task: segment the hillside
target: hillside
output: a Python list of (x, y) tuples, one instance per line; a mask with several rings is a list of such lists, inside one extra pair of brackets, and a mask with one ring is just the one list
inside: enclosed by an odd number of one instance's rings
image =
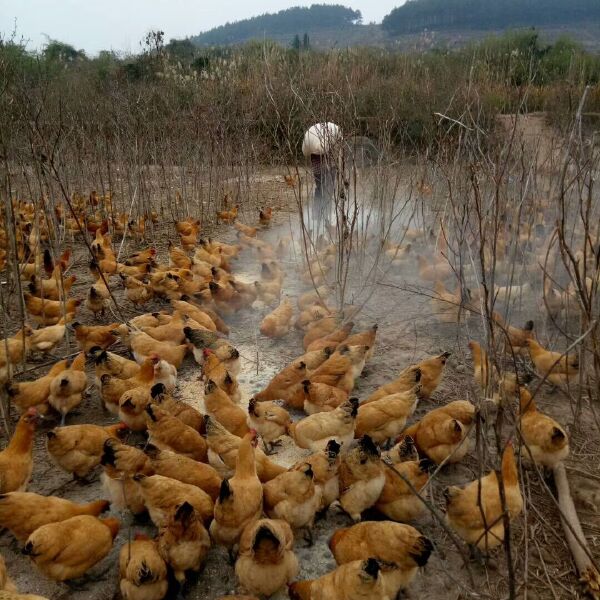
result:
[(360, 11), (339, 5), (314, 4), (309, 7), (295, 7), (272, 14), (266, 14), (220, 26), (190, 38), (193, 43), (201, 46), (226, 45), (242, 43), (254, 39), (267, 38), (290, 43), (295, 35), (302, 37), (306, 32), (310, 35), (323, 31), (345, 31), (349, 33), (356, 28), (360, 29), (361, 17)]
[(410, 0), (402, 6), (395, 9), (383, 19), (382, 28), (391, 35), (420, 32), (426, 29), (439, 31), (450, 30), (493, 30), (520, 27), (555, 27), (600, 20), (600, 2), (596, 0)]
[(459, 47), (490, 35), (512, 29), (535, 27), (541, 32), (544, 39), (551, 43), (561, 36), (570, 36), (589, 51), (600, 51), (600, 0), (410, 0), (386, 16), (381, 24), (362, 24), (360, 11), (340, 5), (313, 5), (309, 7), (297, 7), (226, 24), (189, 38), (195, 46), (237, 45), (252, 40), (270, 39), (284, 46), (291, 46), (296, 35), (301, 41), (307, 33), (311, 47), (318, 49), (353, 46), (367, 46), (392, 47), (403, 50), (424, 49), (435, 47)]

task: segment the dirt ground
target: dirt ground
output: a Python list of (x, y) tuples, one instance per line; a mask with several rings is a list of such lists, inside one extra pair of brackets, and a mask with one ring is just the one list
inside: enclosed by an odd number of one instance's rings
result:
[[(481, 323), (474, 317), (459, 325), (436, 322), (428, 297), (405, 290), (409, 286), (420, 283), (413, 265), (385, 274), (356, 320), (356, 330), (379, 324), (376, 352), (354, 391), (361, 400), (379, 386), (395, 378), (402, 369), (428, 355), (452, 351), (442, 383), (429, 401), (421, 401), (411, 423), (433, 408), (459, 398), (481, 403), (472, 381), (471, 361), (466, 342), (481, 338)], [(579, 598), (577, 576), (566, 545), (555, 505), (538, 474), (521, 468), (521, 480), (526, 503), (524, 514), (513, 523), (512, 554), (521, 599)], [(464, 598), (507, 598), (506, 562), (502, 550), (495, 551), (485, 565), (470, 559), (466, 567), (457, 548), (432, 515), (414, 525), (434, 542), (435, 551), (410, 588), (407, 597), (434, 600), (456, 600)], [(538, 401), (541, 408), (567, 427), (571, 436), (571, 458), (567, 461), (573, 492), (592, 551), (597, 552), (600, 541), (600, 442), (591, 418), (580, 418), (577, 431), (571, 427), (575, 415), (567, 397), (545, 388)], [(72, 586), (51, 583), (35, 569), (6, 531), (0, 537), (0, 549), (6, 560), (8, 569), (20, 591), (44, 595), (51, 599), (100, 600), (119, 598), (116, 560), (121, 545), (137, 531), (153, 532), (151, 525), (134, 521), (129, 513), (115, 515), (122, 519), (122, 527), (111, 554), (93, 569), (87, 579)], [(257, 329), (265, 311), (260, 309), (242, 311), (228, 320), (231, 329), (230, 340), (240, 351), (244, 364), (239, 378), (245, 405), (254, 392), (261, 390), (274, 374), (302, 352), (302, 335), (294, 330), (282, 340), (273, 341), (262, 337)], [(292, 193), (282, 184), (280, 175), (269, 173), (256, 180), (257, 196), (278, 204), (273, 227), (259, 236), (270, 242), (289, 235), (295, 242), (285, 263), (287, 275), (283, 291), (291, 297), (308, 288), (297, 277), (300, 253), (298, 220)], [(45, 432), (58, 423), (51, 420), (40, 428), (35, 441), (35, 467), (29, 491), (56, 495), (77, 501), (88, 501), (104, 497), (98, 474), (88, 486), (75, 482), (50, 461), (45, 448)], [(336, 567), (327, 545), (333, 530), (350, 524), (348, 517), (332, 511), (316, 525), (314, 546), (308, 547), (302, 538), (294, 545), (301, 564), (300, 578), (316, 578)], [(212, 600), (236, 590), (235, 575), (224, 548), (213, 547), (200, 577), (185, 593), (192, 600)], [(464, 484), (480, 476), (480, 465), (473, 455), (459, 465), (445, 467), (428, 486), (428, 498), (443, 517), (443, 490), (449, 484)], [(180, 372), (177, 396), (202, 408), (203, 383), (199, 381), (200, 369), (189, 356)], [(67, 423), (111, 423), (115, 419), (102, 411), (97, 391), (91, 386), (87, 397), (76, 412), (68, 416)], [(552, 326), (546, 323), (538, 307), (536, 288), (514, 311), (516, 323), (534, 318), (538, 335), (543, 342), (553, 337)], [(83, 298), (91, 280), (87, 272), (87, 256), (81, 242), (76, 242), (74, 273), (81, 277), (74, 293)], [(247, 251), (234, 266), (234, 273), (249, 282), (259, 277), (260, 264), (251, 251)], [(161, 263), (167, 260), (167, 239), (177, 239), (171, 223), (157, 228), (150, 236)], [(272, 460), (288, 466), (307, 454), (286, 437)], [(493, 466), (495, 453), (491, 429), (486, 431), (483, 472)], [(233, 228), (221, 225), (206, 233), (228, 243), (235, 239)], [(244, 207), (242, 221), (250, 223), (256, 219), (254, 209)], [(484, 401), (483, 408), (491, 418), (486, 419), (486, 429), (493, 423), (493, 408)], [(92, 315), (82, 308), (77, 320), (91, 324)], [(73, 345), (56, 350), (57, 357), (75, 351)], [(351, 279), (348, 298), (361, 287)], [(123, 314), (129, 318), (135, 313), (122, 303)], [(147, 310), (161, 309), (160, 303), (152, 303)], [(122, 293), (115, 284), (117, 299), (122, 300)], [(287, 596), (283, 593), (272, 598), (278, 600)], [(105, 323), (114, 319), (108, 314)]]

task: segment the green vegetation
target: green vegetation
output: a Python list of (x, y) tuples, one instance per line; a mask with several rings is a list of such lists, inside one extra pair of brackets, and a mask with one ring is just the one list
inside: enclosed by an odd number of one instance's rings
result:
[(412, 47), (415, 35), (427, 31), (434, 31), (439, 34), (437, 43), (454, 42), (462, 43), (474, 35), (480, 37), (484, 31), (530, 27), (553, 31), (566, 26), (576, 38), (579, 31), (585, 36), (590, 47), (599, 47), (593, 33), (600, 28), (600, 2), (596, 0), (408, 0), (385, 17), (381, 25), (362, 25), (361, 13), (345, 6), (315, 4), (309, 7), (296, 7), (223, 25), (192, 37), (184, 42), (200, 46), (238, 45), (249, 41), (268, 39), (297, 47), (294, 36), (301, 38), (303, 31), (312, 36), (316, 46), (323, 48), (346, 46), (401, 44), (405, 47)]
[(327, 29), (342, 29), (356, 27), (361, 21), (361, 12), (339, 5), (314, 4), (309, 7), (295, 7), (280, 11), (274, 14), (265, 14), (233, 23), (228, 23), (224, 25), (190, 38), (192, 43), (203, 46), (233, 44), (241, 43), (254, 39), (261, 40), (265, 37), (269, 38), (275, 35), (282, 35), (287, 36)]
[(471, 30), (501, 29), (519, 27), (557, 25), (594, 21), (600, 21), (600, 2), (596, 0), (408, 0), (405, 4), (395, 9), (383, 19), (382, 26), (385, 31), (393, 35), (423, 31), (425, 29), (432, 29), (437, 31), (450, 29)]
[(343, 49), (322, 52), (311, 49), (309, 37), (299, 33), (295, 45), (290, 35), (286, 46), (254, 42), (241, 47), (198, 48), (185, 41), (164, 42), (161, 31), (148, 35), (142, 54), (123, 58), (106, 51), (94, 59), (54, 41), (40, 54), (28, 52), (23, 46), (7, 41), (0, 44), (0, 154), (20, 157), (25, 164), (32, 151), (37, 151), (40, 136), (61, 140), (55, 144), (62, 161), (84, 161), (97, 152), (105, 161), (123, 161), (125, 157), (135, 157), (136, 164), (154, 164), (165, 159), (173, 165), (192, 160), (202, 162), (220, 156), (224, 164), (234, 164), (243, 157), (258, 163), (284, 162), (299, 154), (299, 142), (306, 127), (318, 120), (335, 120), (348, 133), (382, 140), (405, 156), (439, 141), (439, 112), (458, 120), (465, 110), (475, 111), (483, 128), (491, 128), (496, 113), (546, 110), (558, 122), (575, 109), (585, 85), (592, 85), (585, 108), (589, 113), (600, 113), (600, 57), (587, 53), (567, 38), (550, 45), (541, 42), (535, 30), (488, 39), (456, 51), (403, 53), (371, 48)]

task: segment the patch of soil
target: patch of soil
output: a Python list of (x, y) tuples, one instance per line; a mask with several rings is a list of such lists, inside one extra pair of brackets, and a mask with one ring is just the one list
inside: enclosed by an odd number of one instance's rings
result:
[[(468, 399), (480, 405), (481, 400), (472, 380), (472, 366), (466, 342), (481, 337), (481, 321), (473, 317), (457, 325), (436, 322), (427, 296), (406, 290), (421, 284), (413, 264), (385, 274), (356, 321), (358, 330), (379, 323), (376, 352), (354, 392), (361, 399), (397, 376), (402, 369), (426, 356), (448, 350), (452, 352), (441, 384), (430, 400), (420, 402), (411, 424), (431, 409), (457, 399)], [(578, 580), (563, 536), (556, 506), (549, 493), (553, 488), (543, 478), (522, 466), (520, 475), (527, 506), (523, 515), (512, 524), (511, 551), (520, 598), (536, 599), (579, 598)], [(435, 600), (456, 600), (464, 598), (507, 598), (507, 561), (501, 549), (494, 552), (486, 564), (463, 560), (461, 553), (469, 553), (462, 543), (459, 550), (439, 522), (430, 516), (415, 525), (434, 542), (435, 550), (429, 562), (412, 584), (408, 597)], [(593, 552), (597, 547), (600, 530), (600, 478), (598, 436), (586, 405), (575, 429), (573, 408), (564, 394), (544, 388), (538, 398), (539, 407), (570, 429), (573, 450), (568, 463), (574, 493)], [(105, 600), (118, 596), (117, 558), (120, 547), (138, 531), (153, 533), (152, 524), (136, 522), (129, 513), (117, 514), (123, 525), (110, 555), (91, 571), (81, 590), (50, 582), (22, 555), (8, 532), (0, 535), (0, 547), (10, 573), (21, 591), (40, 594), (52, 599)], [(244, 361), (239, 379), (245, 407), (251, 395), (263, 388), (273, 375), (302, 352), (302, 335), (293, 329), (284, 339), (275, 341), (262, 337), (257, 329), (265, 310), (253, 309), (240, 312), (228, 320), (231, 328), (230, 341), (238, 348)], [(281, 182), (281, 177), (268, 174), (252, 182), (258, 189), (252, 203), (244, 206), (244, 222), (253, 223), (256, 206), (269, 203), (277, 195), (278, 206), (273, 227), (259, 235), (270, 242), (289, 235), (294, 242), (284, 265), (287, 274), (283, 292), (293, 297), (307, 289), (296, 275), (302, 253), (293, 192)], [(60, 496), (77, 501), (89, 501), (105, 496), (97, 475), (87, 486), (73, 481), (50, 461), (45, 448), (45, 432), (58, 423), (51, 421), (41, 427), (35, 442), (35, 467), (29, 491)], [(481, 448), (461, 464), (443, 468), (428, 486), (427, 497), (443, 519), (443, 490), (447, 485), (466, 483), (495, 467), (496, 452), (492, 428), (493, 412), (484, 425)], [(327, 543), (336, 528), (350, 526), (348, 518), (332, 510), (316, 524), (313, 547), (298, 539), (294, 545), (301, 564), (300, 578), (317, 578), (336, 567)], [(213, 547), (198, 581), (190, 586), (186, 596), (192, 600), (212, 600), (236, 590), (234, 571), (223, 548)], [(189, 356), (180, 371), (177, 396), (203, 409), (203, 383), (199, 381), (200, 369)], [(88, 397), (66, 423), (108, 424), (116, 420), (101, 409), (97, 391), (90, 386)], [(83, 298), (91, 281), (87, 269), (88, 257), (82, 243), (76, 242), (73, 272), (80, 278), (74, 294)], [(167, 241), (176, 238), (173, 226), (164, 222), (149, 232), (149, 241), (157, 247), (159, 262), (167, 260)], [(234, 265), (234, 273), (249, 281), (259, 278), (259, 261), (247, 250)], [(287, 467), (309, 453), (297, 447), (287, 437), (272, 459)], [(539, 315), (536, 289), (513, 311), (517, 323)], [(230, 242), (235, 239), (233, 228), (221, 225), (207, 231), (212, 237)], [(122, 316), (129, 319), (136, 312), (128, 306), (118, 285), (113, 286)], [(554, 335), (550, 325), (536, 321), (537, 336), (544, 340)], [(350, 280), (347, 299), (360, 292), (360, 282)], [(75, 351), (72, 339), (70, 345), (62, 345), (55, 353), (62, 356)], [(82, 308), (77, 319), (92, 324), (93, 317)], [(149, 312), (165, 306), (155, 301), (146, 308)], [(117, 312), (106, 316), (103, 322), (120, 320)], [(126, 244), (123, 255), (142, 246)], [(511, 409), (505, 418), (515, 420)], [(293, 412), (293, 419), (301, 418), (301, 413)], [(272, 600), (287, 597), (282, 592)]]

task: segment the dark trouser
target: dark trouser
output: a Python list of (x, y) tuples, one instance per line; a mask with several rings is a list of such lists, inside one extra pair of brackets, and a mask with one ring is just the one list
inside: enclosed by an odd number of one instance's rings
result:
[(315, 187), (313, 209), (313, 222), (319, 234), (322, 224), (328, 224), (330, 220), (330, 214), (332, 206), (332, 201), (334, 197), (337, 170), (330, 157), (312, 154), (311, 157), (311, 162), (315, 183)]

